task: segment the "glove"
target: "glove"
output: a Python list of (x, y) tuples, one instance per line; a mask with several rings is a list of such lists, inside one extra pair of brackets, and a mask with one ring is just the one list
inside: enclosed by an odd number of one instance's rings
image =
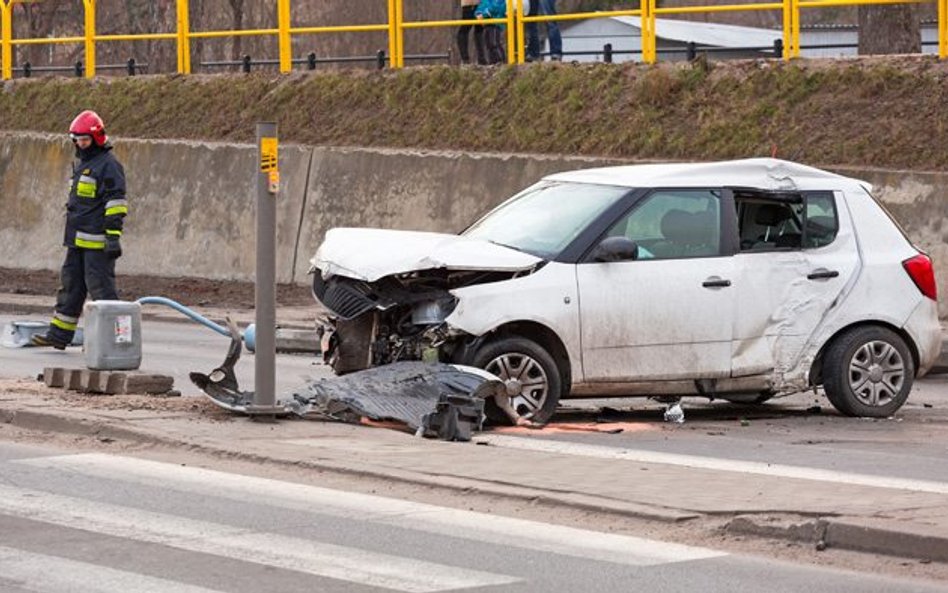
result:
[(105, 254), (112, 259), (118, 259), (122, 254), (122, 250), (120, 240), (117, 236), (108, 236), (106, 239)]

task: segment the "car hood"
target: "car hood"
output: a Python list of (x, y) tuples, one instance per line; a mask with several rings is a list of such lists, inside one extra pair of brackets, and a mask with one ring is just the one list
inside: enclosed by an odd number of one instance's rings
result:
[(325, 240), (311, 260), (312, 267), (320, 269), (324, 278), (337, 275), (372, 282), (386, 276), (424, 270), (445, 269), (464, 271), (489, 271), (512, 272), (529, 270), (544, 260), (535, 256), (481, 240), (455, 235), (425, 232), (356, 228), (336, 228), (327, 232)]

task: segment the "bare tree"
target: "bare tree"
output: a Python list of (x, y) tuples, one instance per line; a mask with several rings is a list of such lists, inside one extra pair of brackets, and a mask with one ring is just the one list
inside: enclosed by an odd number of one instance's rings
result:
[(860, 6), (859, 11), (859, 55), (878, 54), (918, 53), (921, 49), (920, 22), (918, 7), (914, 5), (895, 5), (891, 6)]
[[(57, 23), (58, 3), (54, 2), (46, 3), (27, 3), (17, 4), (13, 6), (20, 6), (26, 19), (28, 37), (33, 38), (48, 37)], [(48, 65), (51, 61), (49, 46), (37, 45), (30, 45), (27, 49), (27, 60), (34, 66), (43, 64)]]
[[(243, 29), (244, 15), (244, 0), (228, 0), (232, 11), (232, 30), (239, 30)], [(233, 38), (232, 55), (232, 60), (241, 60), (242, 41), (243, 39), (240, 35)]]

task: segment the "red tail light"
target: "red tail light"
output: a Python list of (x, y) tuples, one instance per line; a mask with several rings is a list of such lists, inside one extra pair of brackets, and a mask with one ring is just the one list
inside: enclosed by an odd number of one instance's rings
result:
[(932, 262), (930, 258), (924, 254), (920, 254), (903, 262), (903, 266), (910, 277), (924, 296), (937, 301), (937, 289)]

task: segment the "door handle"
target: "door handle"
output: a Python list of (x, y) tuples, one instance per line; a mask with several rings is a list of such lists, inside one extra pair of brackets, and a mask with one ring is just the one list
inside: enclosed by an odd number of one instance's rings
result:
[(839, 271), (824, 270), (826, 269), (813, 272), (807, 275), (808, 280), (813, 280), (828, 279), (835, 278), (839, 276)]
[(708, 288), (720, 288), (727, 287), (731, 286), (731, 281), (723, 279), (709, 279), (703, 282), (702, 286)]

